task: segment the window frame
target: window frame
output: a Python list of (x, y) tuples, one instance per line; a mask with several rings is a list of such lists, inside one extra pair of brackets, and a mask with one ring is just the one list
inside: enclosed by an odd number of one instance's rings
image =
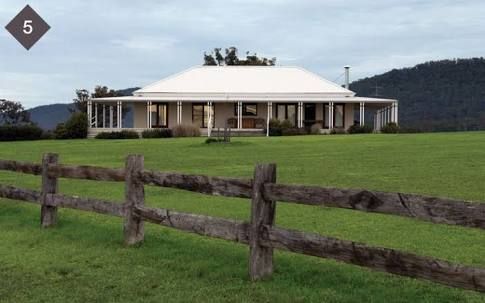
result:
[[(155, 106), (156, 110), (157, 111), (153, 111), (150, 107), (150, 116), (152, 113), (156, 113), (156, 120), (154, 125), (153, 120), (152, 118), (151, 128), (168, 128), (169, 126), (169, 104), (166, 102), (152, 102), (151, 107), (152, 107)], [(160, 106), (165, 106), (166, 110), (165, 119), (163, 126), (160, 122)]]
[(288, 106), (294, 106), (295, 108), (295, 118), (293, 122), (295, 127), (297, 126), (298, 118), (298, 104), (296, 103), (276, 103), (276, 113), (275, 117), (278, 117), (279, 111), (279, 106), (284, 106), (285, 110), (285, 115), (284, 113), (285, 120), (289, 120), (288, 117)]
[[(208, 103), (192, 103), (192, 108), (191, 106), (192, 112), (192, 124), (194, 124), (195, 126), (194, 117), (194, 107), (197, 106), (202, 106), (202, 127), (201, 125), (195, 125), (198, 126), (200, 128), (208, 128), (208, 122), (210, 121), (207, 121), (206, 108), (210, 107), (206, 104)], [(213, 104), (212, 109), (212, 129), (215, 125), (215, 107)]]
[[(247, 117), (257, 117), (258, 115), (258, 103), (242, 103), (241, 110), (241, 115)], [(246, 108), (248, 107), (246, 106), (255, 106), (256, 110), (255, 114), (249, 113)], [(238, 117), (237, 116), (237, 103), (234, 103), (234, 116)]]

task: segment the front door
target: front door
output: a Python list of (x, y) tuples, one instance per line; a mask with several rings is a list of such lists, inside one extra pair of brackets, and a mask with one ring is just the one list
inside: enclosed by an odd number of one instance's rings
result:
[(314, 124), (316, 123), (316, 104), (314, 103), (305, 103), (304, 106), (304, 126), (306, 127), (310, 127)]

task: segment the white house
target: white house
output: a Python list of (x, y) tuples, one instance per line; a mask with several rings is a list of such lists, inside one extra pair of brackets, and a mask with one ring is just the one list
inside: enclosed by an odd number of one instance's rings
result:
[(300, 67), (276, 66), (197, 66), (168, 77), (135, 91), (132, 96), (101, 98), (93, 98), (88, 101), (89, 132), (91, 136), (102, 131), (115, 131), (124, 129), (123, 113), (129, 106), (133, 112), (133, 120), (128, 129), (139, 131), (152, 128), (170, 128), (179, 124), (192, 124), (200, 127), (204, 134), (210, 134), (211, 129), (229, 127), (234, 131), (262, 133), (270, 119), (289, 120), (296, 128), (308, 127), (318, 124), (322, 132), (327, 132), (334, 128), (339, 129), (346, 129), (355, 123), (364, 124), (364, 112), (369, 109), (376, 113), (374, 117), (374, 128), (377, 132), (385, 123), (398, 121), (398, 100), (357, 97), (348, 88), (349, 70), (346, 66), (346, 89)]

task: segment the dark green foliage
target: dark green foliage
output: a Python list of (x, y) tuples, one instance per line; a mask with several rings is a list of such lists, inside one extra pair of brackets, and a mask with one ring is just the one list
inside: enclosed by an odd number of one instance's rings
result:
[(88, 128), (87, 123), (88, 125), (87, 117), (86, 113), (80, 112), (74, 112), (66, 123), (62, 123), (58, 124), (54, 132), (56, 139), (78, 139), (87, 138)]
[(224, 140), (223, 139), (215, 138), (207, 138), (205, 141), (206, 144), (217, 143), (224, 143)]
[(485, 58), (480, 58), (467, 59), (447, 60), (423, 63), (411, 68), (395, 70), (369, 78), (362, 79), (351, 84), (351, 89), (361, 96), (394, 98), (399, 100), (399, 126), (409, 129), (425, 131), (449, 131), (485, 129)]
[(384, 133), (399, 133), (400, 131), (399, 127), (396, 123), (390, 122), (392, 123), (389, 123), (383, 127), (381, 128), (381, 132)]
[(373, 132), (373, 128), (371, 126), (367, 125), (362, 126), (355, 124), (351, 126), (350, 126), (347, 131), (350, 134), (358, 134), (367, 133), (371, 133)]
[(97, 139), (138, 139), (140, 138), (137, 132), (133, 131), (122, 130), (124, 131), (116, 132), (103, 132), (99, 133), (94, 137)]
[(225, 56), (221, 53), (222, 49), (220, 48), (216, 48), (210, 53), (204, 52), (203, 56), (204, 58), (204, 65), (213, 66), (219, 65), (220, 66), (242, 65), (253, 66), (274, 66), (276, 63), (276, 58), (274, 57), (270, 59), (263, 57), (259, 57), (256, 53), (252, 54), (248, 51), (246, 53), (246, 59), (240, 58), (239, 59), (238, 50), (236, 47), (230, 47), (225, 49)]
[(334, 135), (335, 134), (346, 134), (346, 133), (345, 129), (341, 128), (333, 128), (332, 130), (331, 128), (330, 134)]
[(6, 125), (0, 126), (0, 141), (9, 141), (32, 140), (38, 140), (42, 138), (42, 133), (43, 133), (42, 129), (37, 126), (33, 124), (24, 124), (22, 125)]
[(162, 128), (160, 129), (156, 129), (146, 130), (142, 132), (142, 138), (169, 138), (173, 137), (172, 130), (167, 128)]
[(269, 123), (269, 135), (272, 136), (287, 136), (300, 135), (304, 135), (309, 133), (309, 130), (308, 130), (304, 128), (297, 128), (293, 126), (289, 120), (286, 120), (280, 121), (276, 119), (271, 119)]
[(0, 124), (13, 124), (30, 123), (30, 116), (29, 112), (24, 109), (23, 105), (19, 102), (11, 101), (3, 99), (0, 99)]
[(284, 136), (288, 136), (303, 135), (307, 135), (308, 133), (308, 131), (304, 128), (298, 128), (292, 127), (290, 128), (282, 128), (281, 133)]

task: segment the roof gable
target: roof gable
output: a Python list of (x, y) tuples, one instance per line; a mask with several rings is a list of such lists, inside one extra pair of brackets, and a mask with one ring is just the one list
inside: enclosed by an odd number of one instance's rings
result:
[(349, 96), (354, 96), (354, 93), (338, 85), (304, 69), (299, 67), (273, 66), (196, 66), (180, 73), (170, 76), (134, 92), (138, 96), (171, 93), (192, 94), (251, 94), (323, 94)]

